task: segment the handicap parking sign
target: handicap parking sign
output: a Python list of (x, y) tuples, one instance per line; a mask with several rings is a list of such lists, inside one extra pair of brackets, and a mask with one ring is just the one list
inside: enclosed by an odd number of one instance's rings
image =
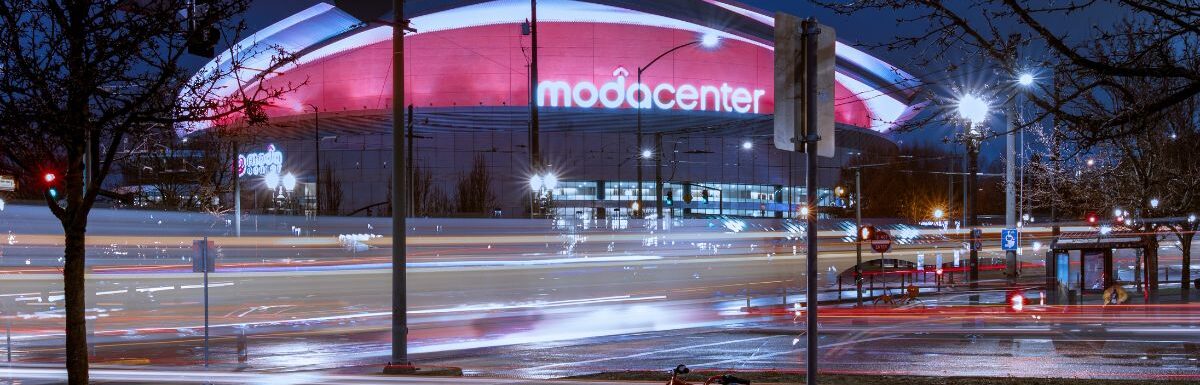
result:
[(1001, 243), (1003, 251), (1016, 251), (1018, 247), (1019, 234), (1017, 229), (1003, 229), (1001, 236)]

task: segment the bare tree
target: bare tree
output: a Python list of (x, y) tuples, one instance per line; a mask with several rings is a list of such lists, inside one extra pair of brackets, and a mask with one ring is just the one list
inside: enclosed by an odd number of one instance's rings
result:
[[(919, 32), (871, 44), (871, 47), (912, 52), (913, 68), (940, 68), (920, 77), (934, 82), (978, 78), (978, 74), (996, 70), (1012, 80), (1027, 70), (1041, 71), (1040, 78), (1053, 80), (1039, 82), (1035, 91), (1027, 93), (1029, 100), (1042, 111), (1029, 122), (1038, 122), (1051, 115), (1063, 123), (1063, 138), (1086, 147), (1104, 140), (1121, 138), (1146, 127), (1130, 123), (1141, 117), (1161, 112), (1200, 93), (1200, 66), (1195, 65), (1200, 49), (1200, 7), (1193, 1), (1155, 0), (1118, 0), (1114, 1), (1072, 0), (1049, 2), (1014, 0), (943, 1), (939, 0), (884, 0), (832, 1), (815, 1), (841, 14), (880, 12), (899, 15), (898, 25), (922, 25)], [(1127, 97), (1137, 91), (1130, 80), (1158, 81), (1164, 84), (1156, 93), (1118, 106), (1095, 103)], [(1081, 23), (1061, 21), (1080, 19), (1086, 15), (1103, 15), (1111, 20), (1096, 23), (1086, 30), (1070, 29)]]
[(486, 212), (495, 206), (495, 196), (491, 189), (491, 178), (483, 154), (475, 154), (472, 169), (466, 174), (460, 177), (457, 185), (458, 199), (458, 212), (463, 213), (480, 214)]
[(320, 201), (319, 205), (321, 213), (336, 215), (340, 214), (340, 207), (343, 197), (343, 192), (341, 188), (341, 180), (339, 174), (335, 173), (331, 164), (327, 163), (322, 167), (321, 184), (318, 188), (320, 192), (319, 197)]
[[(215, 0), (202, 12), (192, 15), (196, 29), (180, 18), (188, 13), (189, 1), (63, 0), (13, 0), (0, 2), (0, 144), (0, 167), (26, 175), (57, 174), (62, 195), (43, 194), (48, 208), (63, 226), (65, 237), (63, 277), (65, 292), (66, 364), (69, 384), (82, 385), (88, 382), (84, 279), (85, 239), (89, 214), (106, 187), (106, 181), (122, 152), (182, 122), (243, 117), (261, 119), (261, 105), (290, 90), (242, 86), (249, 83), (235, 83), (239, 91), (231, 97), (219, 96), (216, 81), (242, 74), (241, 62), (249, 55), (262, 54), (233, 47), (224, 55), (230, 65), (207, 68), (194, 78), (184, 62), (190, 43), (204, 42), (212, 36), (210, 25), (235, 42), (243, 27), (235, 18), (246, 10), (251, 0)], [(273, 56), (274, 63), (290, 60), (288, 55)], [(44, 192), (48, 186), (41, 184), (34, 186)]]

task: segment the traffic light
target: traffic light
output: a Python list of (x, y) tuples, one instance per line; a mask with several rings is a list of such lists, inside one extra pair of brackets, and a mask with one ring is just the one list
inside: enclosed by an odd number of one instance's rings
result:
[(665, 205), (670, 206), (674, 205), (673, 204), (673, 190), (667, 188), (666, 193), (664, 198), (665, 200)]
[(188, 53), (207, 58), (213, 58), (215, 55), (215, 48), (221, 37), (221, 31), (214, 26), (215, 20), (211, 20), (210, 14), (213, 0), (194, 0), (191, 4), (188, 10), (188, 38), (187, 47)]
[(1098, 222), (1098, 218), (1096, 214), (1094, 213), (1089, 213), (1087, 216), (1087, 222), (1094, 225)]
[(710, 195), (707, 189), (701, 191), (701, 196), (705, 203), (709, 203), (709, 199)]
[(1019, 290), (1014, 290), (1007, 293), (1007, 301), (1011, 310), (1014, 311), (1019, 312), (1023, 310), (1026, 303), (1027, 299), (1024, 295), (1023, 291)]
[(870, 239), (871, 235), (875, 233), (875, 227), (867, 225), (869, 226), (862, 226), (859, 230), (859, 234), (860, 240), (865, 240)]
[(52, 172), (48, 172), (43, 175), (43, 181), (45, 185), (46, 190), (46, 194), (53, 200), (57, 200), (59, 194), (58, 187), (59, 187), (58, 176)]

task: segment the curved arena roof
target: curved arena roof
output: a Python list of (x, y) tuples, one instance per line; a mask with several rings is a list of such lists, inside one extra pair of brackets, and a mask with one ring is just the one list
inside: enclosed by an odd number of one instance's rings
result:
[[(734, 3), (715, 0), (667, 0), (650, 2), (631, 0), (540, 0), (538, 5), (539, 51), (538, 102), (548, 129), (614, 130), (614, 116), (629, 112), (640, 103), (648, 126), (667, 131), (701, 126), (716, 130), (769, 120), (773, 109), (773, 17)], [(528, 110), (529, 90), (528, 71), (529, 37), (521, 34), (520, 26), (531, 14), (528, 0), (463, 1), (435, 2), (410, 0), (407, 12), (418, 32), (406, 36), (406, 99), (425, 115), (420, 124), (428, 128), (498, 129), (518, 125)], [(268, 115), (279, 120), (310, 113), (314, 107), (344, 115), (343, 125), (382, 128), (381, 119), (390, 119), (392, 30), (387, 21), (363, 23), (329, 3), (320, 3), (262, 29), (240, 43), (235, 54), (244, 59), (236, 77), (223, 78), (214, 87), (223, 97), (251, 87), (304, 84), (267, 108)], [(840, 126), (886, 132), (912, 116), (920, 106), (914, 100), (919, 83), (906, 72), (841, 42), (837, 46), (836, 119)], [(720, 37), (719, 46), (711, 48), (697, 46), (676, 51), (643, 72), (642, 83), (649, 100), (635, 100), (636, 69), (668, 49), (707, 35)], [(252, 55), (270, 47), (296, 54), (296, 61), (272, 69), (270, 55)], [(196, 77), (232, 65), (228, 51), (206, 64)], [(182, 135), (205, 129), (207, 125), (180, 127)]]

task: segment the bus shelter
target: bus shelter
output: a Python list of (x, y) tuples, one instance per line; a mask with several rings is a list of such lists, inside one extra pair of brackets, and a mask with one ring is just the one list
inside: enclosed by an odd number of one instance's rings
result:
[(1157, 255), (1155, 247), (1138, 233), (1131, 231), (1114, 231), (1104, 232), (1097, 231), (1081, 232), (1065, 232), (1056, 237), (1047, 256), (1046, 269), (1049, 297), (1057, 303), (1081, 302), (1084, 295), (1098, 295), (1106, 289), (1115, 285), (1128, 283), (1119, 281), (1114, 273), (1114, 252), (1124, 249), (1140, 250), (1143, 256), (1142, 281), (1145, 285), (1147, 298), (1153, 298), (1159, 287), (1157, 274), (1147, 273), (1157, 271), (1158, 265)]

